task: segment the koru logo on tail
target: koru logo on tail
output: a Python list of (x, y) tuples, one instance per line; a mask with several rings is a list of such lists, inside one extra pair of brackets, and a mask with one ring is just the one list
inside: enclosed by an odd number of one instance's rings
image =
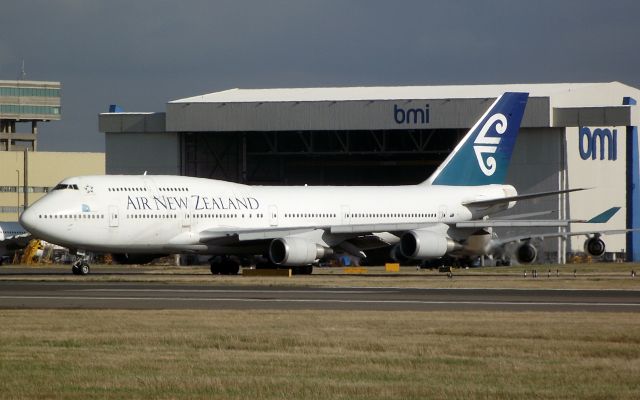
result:
[(484, 154), (492, 154), (496, 152), (497, 147), (501, 140), (500, 136), (487, 136), (488, 132), (495, 123), (495, 131), (498, 135), (502, 135), (507, 130), (507, 118), (502, 114), (498, 113), (491, 116), (485, 123), (474, 141), (474, 149), (478, 164), (483, 173), (487, 176), (493, 175), (497, 167), (495, 158), (493, 156), (483, 157)]

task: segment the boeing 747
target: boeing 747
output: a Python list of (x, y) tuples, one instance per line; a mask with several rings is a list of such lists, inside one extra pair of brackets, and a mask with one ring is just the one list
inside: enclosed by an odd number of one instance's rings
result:
[[(519, 195), (513, 186), (503, 184), (528, 98), (528, 93), (505, 93), (496, 100), (431, 176), (421, 184), (400, 186), (252, 186), (216, 180), (181, 176), (82, 176), (65, 179), (23, 213), (20, 219), (22, 225), (36, 237), (75, 250), (112, 253), (118, 258), (142, 261), (161, 254), (186, 253), (214, 255), (211, 272), (237, 274), (242, 257), (263, 255), (271, 265), (299, 268), (308, 273), (316, 261), (336, 253), (365, 257), (368, 249), (391, 245), (396, 256), (409, 259), (424, 259), (487, 254), (492, 244), (488, 229), (496, 222), (484, 218), (514, 206), (518, 200), (565, 193), (571, 190)], [(72, 266), (75, 274), (87, 274), (90, 266), (81, 259)], [(594, 235), (588, 248), (604, 253), (604, 242)], [(512, 220), (513, 227), (524, 222)]]

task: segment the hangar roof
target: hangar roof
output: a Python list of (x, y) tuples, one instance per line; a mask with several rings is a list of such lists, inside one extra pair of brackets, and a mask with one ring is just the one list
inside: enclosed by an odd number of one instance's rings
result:
[(508, 91), (528, 92), (530, 96), (521, 127), (612, 126), (640, 125), (640, 107), (623, 105), (625, 97), (640, 100), (640, 90), (616, 81), (605, 83), (561, 83), (482, 85), (316, 88), (233, 89), (176, 100), (167, 103), (166, 113), (100, 114), (100, 130), (104, 132), (226, 132), (331, 130), (342, 131), (425, 129), (468, 129), (486, 109), (489, 101)]
[(369, 87), (296, 88), (256, 89), (242, 89), (238, 88), (175, 100), (168, 103), (229, 103), (252, 102), (302, 102), (325, 101), (352, 101), (414, 99), (489, 98), (497, 97), (506, 91), (523, 92), (529, 92), (531, 97), (548, 97), (554, 94), (576, 91), (614, 85), (627, 86), (617, 82), (610, 83), (566, 83), (532, 84), (478, 85), (419, 86)]

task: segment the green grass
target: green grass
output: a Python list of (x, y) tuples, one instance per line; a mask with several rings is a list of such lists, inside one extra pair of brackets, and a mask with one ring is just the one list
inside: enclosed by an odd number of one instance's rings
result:
[(523, 398), (554, 399), (579, 398), (583, 399), (638, 398), (640, 394), (640, 321), (637, 314), (610, 313), (383, 312), (317, 311), (138, 311), (0, 310), (0, 398), (50, 398), (73, 399), (106, 398), (325, 399)]

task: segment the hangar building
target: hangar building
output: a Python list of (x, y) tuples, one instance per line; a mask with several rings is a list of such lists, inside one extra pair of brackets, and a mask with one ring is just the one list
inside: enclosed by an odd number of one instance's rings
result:
[[(521, 193), (557, 190), (580, 187), (593, 189), (561, 196), (519, 203), (511, 212), (517, 214), (553, 209), (552, 219), (587, 219), (612, 206), (623, 207), (602, 229), (640, 228), (640, 196), (637, 127), (640, 123), (639, 90), (618, 82), (603, 83), (529, 84), (446, 86), (309, 88), (287, 89), (233, 89), (168, 102), (164, 112), (142, 113), (105, 113), (99, 115), (99, 129), (106, 134), (106, 171), (110, 174), (178, 174), (220, 179), (253, 184), (378, 185), (418, 183), (426, 179), (467, 131), (501, 93), (508, 91), (530, 92), (530, 96), (512, 160), (508, 180)], [(640, 234), (606, 236), (607, 251), (636, 261), (640, 260)], [(547, 240), (542, 246), (549, 261), (564, 261), (565, 255), (581, 251), (584, 238), (576, 237), (570, 240)], [(502, 230), (497, 232), (502, 237), (524, 233)], [(571, 231), (584, 230), (584, 225), (571, 224)], [(525, 233), (548, 232), (548, 228)]]

